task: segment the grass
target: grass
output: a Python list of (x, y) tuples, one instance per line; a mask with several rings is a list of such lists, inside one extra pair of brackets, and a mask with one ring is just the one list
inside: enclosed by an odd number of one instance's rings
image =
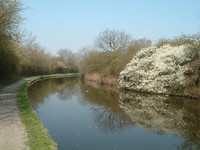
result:
[(21, 117), (22, 121), (26, 127), (26, 128), (28, 135), (29, 142), (28, 144), (30, 148), (30, 150), (57, 150), (56, 145), (52, 140), (49, 135), (47, 131), (43, 126), (41, 122), (41, 121), (32, 108), (30, 103), (28, 99), (27, 92), (30, 82), (31, 81), (26, 81), (28, 82), (24, 83), (19, 92), (17, 96), (17, 105), (20, 112)]
[(61, 74), (43, 75), (31, 78), (30, 80), (23, 84), (23, 86), (21, 87), (19, 92), (17, 96), (17, 106), (19, 110), (21, 118), (22, 121), (26, 128), (28, 135), (29, 142), (28, 143), (30, 150), (56, 150), (57, 148), (57, 146), (55, 142), (53, 141), (48, 133), (47, 129), (44, 128), (40, 119), (34, 111), (28, 99), (28, 90), (30, 86), (34, 83), (38, 81), (47, 79), (52, 78), (60, 78), (65, 77), (78, 76), (78, 74), (76, 73), (70, 73), (66, 74)]
[(7, 80), (0, 80), (0, 89), (4, 88), (4, 87), (16, 82), (23, 78), (24, 77), (18, 76), (13, 76), (11, 79)]

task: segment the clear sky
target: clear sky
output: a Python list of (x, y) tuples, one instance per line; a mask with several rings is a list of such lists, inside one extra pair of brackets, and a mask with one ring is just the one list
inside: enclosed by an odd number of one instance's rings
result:
[(192, 34), (200, 32), (200, 0), (22, 0), (25, 7), (29, 7), (29, 9), (25, 11), (24, 15), (26, 18), (24, 27), (28, 32), (32, 32), (36, 36), (38, 40), (50, 53), (55, 54), (60, 48), (67, 48), (75, 52), (76, 52), (83, 47), (92, 45), (95, 39), (102, 30), (109, 29), (114, 29), (123, 30), (132, 35), (133, 38), (139, 38), (146, 37), (155, 41), (163, 37), (172, 38), (181, 34)]

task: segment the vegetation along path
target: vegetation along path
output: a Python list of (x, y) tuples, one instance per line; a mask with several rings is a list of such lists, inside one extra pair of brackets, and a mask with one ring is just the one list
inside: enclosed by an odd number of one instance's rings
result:
[(17, 108), (16, 101), (16, 95), (22, 85), (25, 81), (25, 79), (23, 79), (11, 85), (4, 88), (5, 89), (0, 90), (0, 150), (25, 150), (29, 149), (27, 145), (28, 139), (25, 127), (22, 123), (21, 120), (19, 112)]

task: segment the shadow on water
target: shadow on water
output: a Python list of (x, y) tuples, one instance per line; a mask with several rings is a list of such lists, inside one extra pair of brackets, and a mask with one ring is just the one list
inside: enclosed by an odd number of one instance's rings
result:
[(71, 99), (74, 95), (78, 95), (80, 100), (78, 101), (82, 105), (87, 105), (92, 115), (92, 119), (99, 130), (105, 133), (118, 134), (118, 132), (127, 129), (137, 126), (141, 127), (146, 130), (156, 134), (161, 135), (169, 134), (174, 136), (174, 137), (183, 139), (175, 149), (187, 150), (200, 149), (200, 100), (196, 100), (186, 99), (174, 97), (169, 97), (158, 95), (144, 94), (133, 92), (127, 92), (122, 91), (120, 92), (115, 88), (107, 86), (101, 86), (93, 82), (85, 81), (81, 81), (76, 78), (65, 78), (61, 79), (52, 79), (39, 82), (32, 86), (29, 93), (30, 100), (34, 109), (35, 109), (47, 99), (52, 95), (57, 94), (58, 98), (62, 101), (67, 101)]
[(178, 148), (182, 150), (185, 149), (189, 150), (192, 149), (200, 149), (200, 100), (185, 99), (177, 97), (170, 97), (158, 95), (143, 94), (139, 93), (127, 92), (121, 92), (119, 98), (120, 106), (124, 111), (131, 119), (136, 124), (152, 132), (156, 132), (158, 134), (162, 134), (169, 133), (175, 136), (183, 137), (184, 141)]

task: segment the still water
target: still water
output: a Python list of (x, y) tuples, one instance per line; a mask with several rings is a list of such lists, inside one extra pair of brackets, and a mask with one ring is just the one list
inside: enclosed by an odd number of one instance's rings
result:
[(64, 78), (62, 79), (51, 79), (35, 83), (31, 88), (29, 94), (29, 98), (34, 109), (39, 117), (40, 117), (45, 128), (47, 128), (52, 138), (58, 145), (58, 150), (190, 150), (200, 150), (200, 100), (183, 99), (179, 98), (154, 95), (143, 94), (131, 92), (119, 92), (114, 88), (99, 85), (92, 82), (84, 82), (76, 78)]

